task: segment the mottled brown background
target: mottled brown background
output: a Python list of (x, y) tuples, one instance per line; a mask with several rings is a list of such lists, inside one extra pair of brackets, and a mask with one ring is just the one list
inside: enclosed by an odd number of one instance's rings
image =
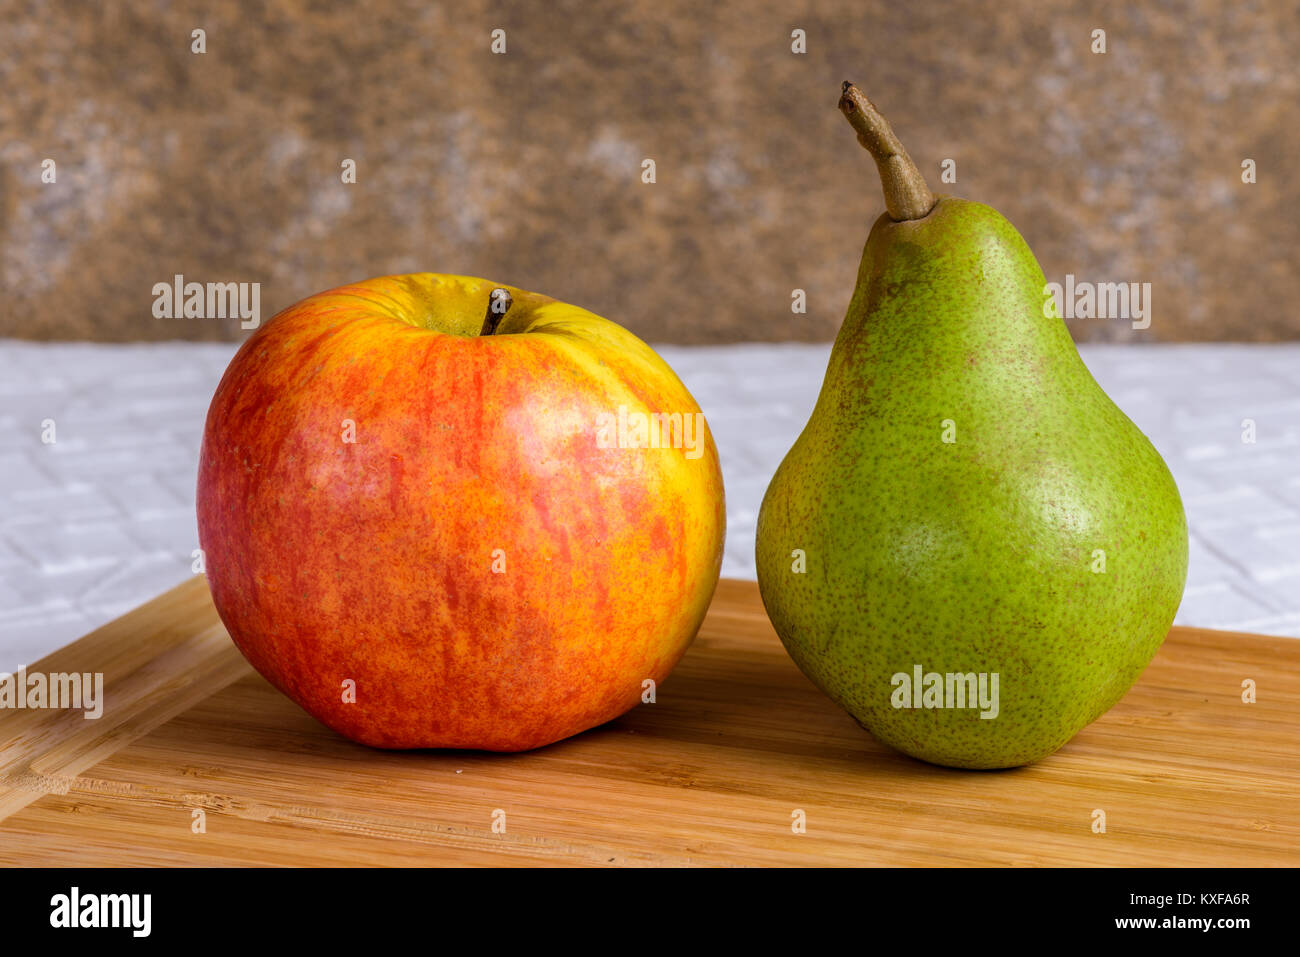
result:
[[(583, 305), (654, 341), (701, 342), (832, 338), (846, 306), (867, 227), (884, 207), (873, 168), (835, 107), (841, 79), (856, 79), (875, 99), (936, 187), (995, 205), (1020, 228), (1051, 278), (1152, 282), (1155, 319), (1146, 333), (1102, 319), (1071, 323), (1079, 340), (1275, 340), (1300, 338), (1299, 222), (1300, 3), (1130, 3), (970, 0), (950, 4), (865, 0), (847, 2), (431, 3), (114, 3), (0, 2), (0, 336), (113, 340), (244, 337), (235, 321), (154, 319), (151, 286), (181, 272), (191, 281), (261, 281), (263, 317), (312, 292), (375, 274), (427, 270), (488, 276)], [(956, 159), (958, 184), (938, 187), (939, 163)], [(792, 288), (808, 290), (808, 315), (790, 314)], [(42, 158), (58, 161), (58, 184), (40, 184)], [(507, 55), (488, 52), (493, 28), (507, 30)], [(344, 157), (358, 161), (358, 184), (339, 182)], [(1090, 53), (1090, 31), (1105, 28), (1109, 53)], [(808, 54), (790, 53), (792, 29), (807, 30)], [(190, 53), (192, 28), (207, 30), (207, 54)], [(655, 158), (659, 182), (642, 185), (640, 162)], [(1241, 183), (1240, 162), (1257, 160), (1258, 184)]]

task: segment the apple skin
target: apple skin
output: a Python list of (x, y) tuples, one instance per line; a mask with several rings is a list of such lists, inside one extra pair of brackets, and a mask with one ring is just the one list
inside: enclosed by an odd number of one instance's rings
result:
[[(665, 362), (631, 333), (583, 309), (488, 280), (432, 274), (376, 278), (313, 296), (281, 311), (239, 348), (214, 395), (206, 421), (197, 486), (198, 534), (214, 603), (235, 644), (256, 670), (318, 720), (353, 740), (381, 748), (467, 748), (512, 752), (546, 745), (613, 719), (641, 702), (644, 680), (663, 682), (699, 629), (719, 576), (725, 522), (722, 478), (713, 439), (705, 426), (696, 458), (682, 448), (600, 448), (594, 423), (618, 410), (694, 414), (699, 407)], [(515, 300), (494, 336), (477, 336), (493, 288), (506, 288)], [(355, 703), (343, 702), (346, 680), (355, 681)], [(355, 442), (344, 442), (345, 419), (355, 423)]]

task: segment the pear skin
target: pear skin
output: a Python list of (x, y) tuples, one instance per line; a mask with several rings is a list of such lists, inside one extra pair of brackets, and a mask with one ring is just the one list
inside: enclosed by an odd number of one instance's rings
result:
[(879, 740), (920, 760), (964, 769), (1022, 766), (1054, 752), (1123, 697), (1156, 653), (1180, 604), (1189, 559), (1186, 523), (1178, 488), (1156, 449), (1093, 380), (1047, 293), (1044, 273), (1018, 231), (994, 209), (975, 202), (932, 194), (871, 102), (847, 83), (840, 105), (879, 165), (889, 210), (876, 221), (867, 241), (853, 294), (812, 416), (770, 483), (758, 516), (756, 561), (763, 603), (780, 637), (799, 669)]

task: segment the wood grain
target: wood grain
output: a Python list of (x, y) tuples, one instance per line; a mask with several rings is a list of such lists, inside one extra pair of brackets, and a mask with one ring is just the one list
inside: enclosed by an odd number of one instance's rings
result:
[[(383, 752), (352, 744), (312, 720), (250, 669), (225, 635), (202, 579), (192, 580), (34, 665), (28, 671), (104, 671), (107, 701), (102, 719), (86, 721), (78, 711), (0, 712), (0, 863), (11, 865), (1106, 865), (1300, 865), (1300, 641), (1176, 627), (1143, 678), (1122, 702), (1055, 755), (1027, 769), (968, 773), (918, 763), (879, 746), (796, 670), (770, 627), (752, 583), (723, 580), (697, 642), (652, 703), (592, 732), (532, 753)], [(1241, 681), (1257, 681), (1258, 703), (1241, 702)], [(1092, 833), (1094, 808), (1106, 812), (1106, 834)], [(794, 810), (806, 812), (807, 833), (792, 833)], [(206, 832), (192, 832), (193, 811), (204, 811)], [(505, 833), (493, 833), (493, 811), (505, 812)]]

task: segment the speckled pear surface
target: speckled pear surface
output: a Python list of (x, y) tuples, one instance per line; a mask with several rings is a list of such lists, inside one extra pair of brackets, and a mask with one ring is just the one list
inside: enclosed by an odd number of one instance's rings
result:
[[(869, 235), (854, 292), (812, 418), (772, 479), (757, 520), (757, 570), (764, 604), (785, 646), (803, 672), (881, 741), (916, 758), (953, 767), (994, 768), (1022, 765), (1051, 754), (1122, 697), (1158, 650), (1180, 602), (1187, 566), (1186, 522), (1175, 482), (1154, 447), (1093, 380), (1046, 296), (1044, 274), (1016, 228), (989, 206), (942, 196), (924, 217), (900, 222), (882, 214)], [(918, 665), (925, 674), (999, 675), (996, 718), (970, 706), (898, 707), (896, 674), (911, 676)]]

